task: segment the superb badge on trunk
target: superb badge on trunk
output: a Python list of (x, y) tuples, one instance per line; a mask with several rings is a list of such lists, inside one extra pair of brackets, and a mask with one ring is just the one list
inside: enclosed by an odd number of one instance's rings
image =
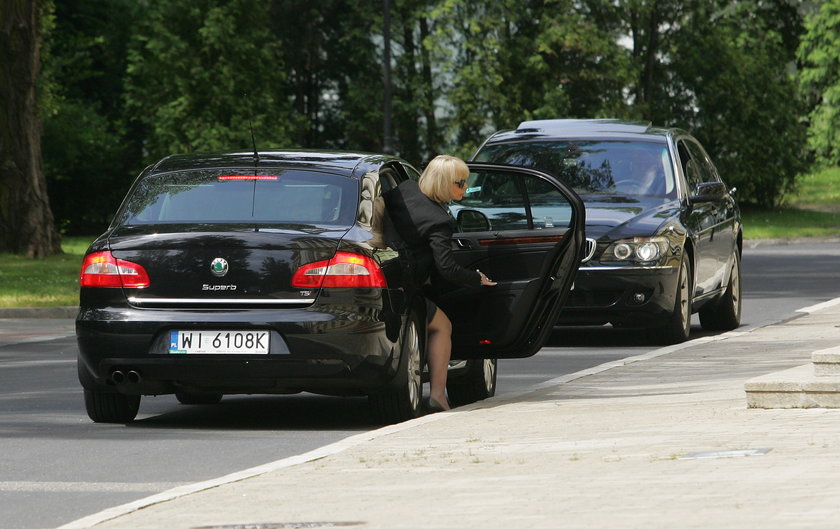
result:
[(218, 277), (222, 277), (226, 275), (228, 271), (229, 267), (228, 263), (225, 259), (221, 258), (215, 258), (210, 265), (210, 269), (213, 274)]

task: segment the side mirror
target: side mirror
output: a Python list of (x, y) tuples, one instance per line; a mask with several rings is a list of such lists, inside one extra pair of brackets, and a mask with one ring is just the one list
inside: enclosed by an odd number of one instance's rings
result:
[(463, 209), (458, 211), (456, 220), (459, 227), (460, 231), (465, 232), (489, 231), (491, 228), (490, 222), (487, 216), (480, 211), (469, 209)]
[(693, 202), (711, 202), (720, 200), (726, 197), (727, 191), (725, 184), (720, 182), (713, 182), (709, 183), (702, 183), (697, 186), (694, 193), (689, 199)]

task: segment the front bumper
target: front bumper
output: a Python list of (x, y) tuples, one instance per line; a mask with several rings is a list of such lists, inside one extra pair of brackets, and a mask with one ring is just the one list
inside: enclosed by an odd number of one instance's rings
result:
[(624, 326), (653, 327), (664, 325), (668, 316), (672, 313), (675, 303), (679, 269), (678, 265), (648, 266), (581, 266), (576, 276), (574, 287), (557, 323), (564, 325), (599, 325), (609, 323)]

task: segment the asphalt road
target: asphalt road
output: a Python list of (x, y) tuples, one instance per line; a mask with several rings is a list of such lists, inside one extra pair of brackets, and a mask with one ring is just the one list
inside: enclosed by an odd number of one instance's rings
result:
[[(365, 399), (330, 398), (310, 395), (270, 397), (229, 397), (215, 407), (182, 406), (171, 396), (143, 399), (138, 420), (128, 426), (92, 424), (86, 416), (75, 372), (75, 338), (67, 337), (0, 347), (0, 526), (4, 529), (36, 529), (54, 527), (100, 510), (137, 499), (186, 483), (204, 480), (304, 452), (375, 427), (368, 420)], [(764, 245), (745, 249), (743, 261), (744, 313), (742, 331), (796, 316), (796, 310), (840, 296), (840, 244), (800, 244), (796, 245)], [(641, 333), (605, 328), (558, 328), (545, 348), (532, 359), (500, 362), (499, 394), (518, 392), (555, 377), (652, 350)], [(696, 322), (692, 337), (704, 336)]]

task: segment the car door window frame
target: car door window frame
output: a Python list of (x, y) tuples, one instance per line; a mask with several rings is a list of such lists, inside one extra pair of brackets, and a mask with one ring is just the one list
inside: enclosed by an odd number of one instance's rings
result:
[[(514, 180), (514, 186), (518, 198), (516, 206), (518, 211), (520, 205), (525, 216), (525, 226), (519, 229), (513, 228), (509, 228), (501, 229), (492, 225), (489, 230), (481, 230), (488, 232), (510, 232), (514, 231), (519, 232), (525, 231), (530, 232), (540, 231), (544, 229), (566, 229), (573, 224), (573, 219), (569, 218), (567, 222), (558, 226), (553, 226), (537, 227), (534, 210), (533, 198), (525, 179), (532, 178), (536, 181), (544, 182), (553, 189), (562, 200), (573, 211), (569, 197), (565, 196), (551, 181), (536, 174), (527, 174), (515, 173), (510, 175)], [(457, 211), (470, 210), (474, 210), (484, 214), (483, 210), (487, 207), (468, 205), (462, 205), (463, 209), (459, 208), (456, 209), (453, 216), (457, 216)], [(459, 233), (466, 233), (473, 234), (478, 231), (462, 231), (459, 224)]]
[(721, 182), (719, 175), (714, 165), (701, 145), (694, 138), (685, 138), (679, 142), (684, 146), (680, 151), (681, 157), (684, 150), (688, 156), (688, 160), (684, 163), (684, 168), (687, 168), (689, 163), (695, 161), (700, 179), (700, 183), (717, 183)]

